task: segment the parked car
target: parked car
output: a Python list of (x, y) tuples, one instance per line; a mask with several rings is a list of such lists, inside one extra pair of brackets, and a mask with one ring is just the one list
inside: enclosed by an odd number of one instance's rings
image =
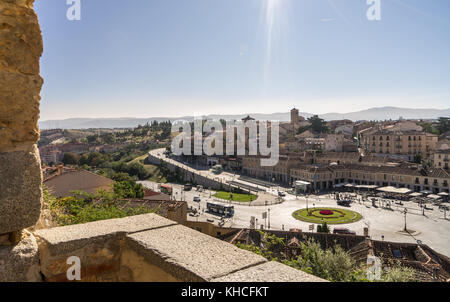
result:
[(278, 191), (278, 196), (281, 197), (285, 197), (286, 195), (286, 193), (281, 191)]
[(350, 200), (341, 200), (337, 201), (337, 204), (341, 206), (344, 206), (349, 207), (352, 201)]
[(201, 201), (200, 197), (196, 196), (193, 198), (194, 203), (195, 202), (200, 202)]
[(351, 229), (345, 228), (335, 228), (334, 227), (333, 234), (343, 234), (352, 235), (356, 235), (356, 232), (349, 230)]

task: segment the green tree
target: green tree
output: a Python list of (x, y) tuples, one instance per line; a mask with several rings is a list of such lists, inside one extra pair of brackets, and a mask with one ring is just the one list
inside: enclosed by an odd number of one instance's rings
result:
[(319, 243), (312, 239), (309, 239), (300, 243), (300, 254), (298, 258), (290, 261), (285, 261), (285, 264), (289, 265), (321, 278), (331, 281), (343, 282), (356, 281), (363, 278), (364, 274), (362, 270), (350, 256), (339, 245), (335, 245), (334, 249), (322, 249)]
[(64, 155), (62, 161), (65, 165), (78, 165), (80, 158), (80, 156), (76, 154), (71, 152), (66, 152), (68, 153), (64, 153)]
[(143, 198), (144, 196), (144, 189), (142, 185), (137, 183), (133, 181), (120, 181), (114, 183), (114, 193), (117, 198)]
[(313, 132), (318, 133), (328, 133), (330, 130), (325, 121), (317, 116), (319, 115), (315, 115), (310, 118), (308, 118), (308, 120), (311, 124), (311, 128)]
[(114, 181), (118, 182), (129, 181), (133, 181), (133, 179), (128, 173), (122, 172), (118, 172), (120, 173), (116, 173), (111, 177)]
[(436, 128), (438, 129), (441, 134), (445, 132), (450, 131), (450, 118), (448, 117), (440, 117), (438, 120)]
[(329, 226), (328, 228), (327, 222), (323, 222), (322, 225), (318, 225), (317, 228), (317, 232), (320, 233), (329, 233), (331, 232)]
[(416, 154), (414, 157), (414, 163), (421, 164), (422, 162), (422, 155), (420, 154)]

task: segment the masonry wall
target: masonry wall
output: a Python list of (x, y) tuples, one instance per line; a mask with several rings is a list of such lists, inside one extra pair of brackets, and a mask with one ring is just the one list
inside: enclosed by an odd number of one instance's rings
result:
[(0, 234), (15, 232), (34, 225), (40, 216), (42, 190), (41, 185), (42, 179), (39, 154), (36, 145), (39, 138), (38, 120), (39, 116), (40, 91), (44, 81), (39, 75), (39, 62), (43, 49), (42, 38), (37, 16), (33, 10), (33, 0), (0, 0), (0, 180)]
[[(169, 162), (165, 162), (166, 167), (172, 172), (174, 172), (178, 169), (180, 171), (184, 181), (196, 184), (197, 185), (201, 185), (206, 188), (211, 188), (215, 190), (222, 190), (228, 187), (228, 185), (214, 180), (206, 177), (181, 168)], [(151, 164), (157, 165), (161, 165), (161, 160), (155, 156), (149, 154), (147, 158), (147, 162)]]

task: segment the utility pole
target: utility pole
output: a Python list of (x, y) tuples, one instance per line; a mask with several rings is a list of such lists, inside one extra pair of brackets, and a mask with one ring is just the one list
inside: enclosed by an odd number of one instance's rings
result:
[(270, 207), (268, 210), (268, 228), (270, 231)]
[(406, 222), (407, 212), (408, 212), (406, 208), (404, 210), (404, 218), (405, 220), (404, 231), (407, 232), (407, 226)]

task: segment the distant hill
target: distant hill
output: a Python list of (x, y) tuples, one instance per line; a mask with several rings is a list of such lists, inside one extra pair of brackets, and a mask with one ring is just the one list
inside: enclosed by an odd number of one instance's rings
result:
[[(322, 118), (328, 121), (335, 120), (348, 119), (353, 121), (366, 120), (395, 120), (401, 117), (405, 119), (436, 119), (440, 117), (450, 117), (450, 109), (438, 110), (440, 109), (416, 109), (392, 107), (382, 107), (347, 113), (330, 113), (319, 115)], [(61, 120), (57, 120), (39, 121), (40, 129), (52, 129), (56, 128), (67, 129), (111, 128), (129, 128), (150, 123), (155, 120), (159, 122), (170, 120), (170, 121), (181, 120), (192, 120), (194, 116), (186, 116), (182, 117), (160, 117), (138, 118), (76, 118)], [(290, 121), (290, 112), (284, 113), (261, 114), (255, 113), (236, 115), (207, 115), (206, 118), (213, 119), (241, 119), (249, 115), (258, 120), (267, 120)], [(313, 116), (311, 113), (299, 113), (306, 118)]]

